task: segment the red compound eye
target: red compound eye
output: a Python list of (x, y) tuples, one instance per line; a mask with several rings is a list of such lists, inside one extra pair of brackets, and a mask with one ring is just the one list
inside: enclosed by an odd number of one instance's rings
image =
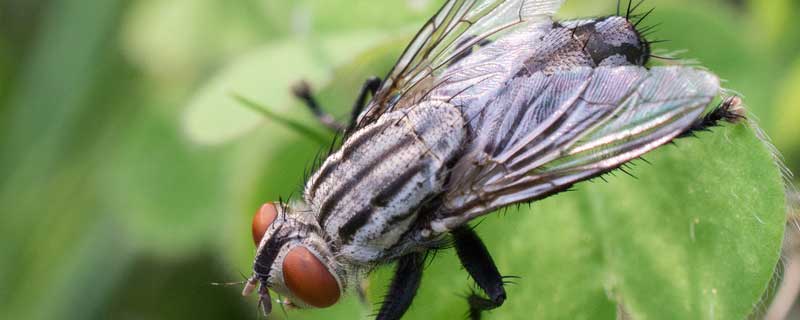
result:
[(283, 270), (284, 282), (291, 292), (298, 298), (307, 304), (314, 307), (323, 308), (330, 306), (336, 303), (340, 296), (340, 289), (337, 280), (316, 256), (303, 246), (297, 246), (289, 251), (283, 262)]
[(254, 242), (256, 247), (258, 247), (266, 231), (277, 216), (278, 214), (276, 206), (272, 203), (266, 203), (260, 208), (254, 216), (252, 223), (252, 234)]

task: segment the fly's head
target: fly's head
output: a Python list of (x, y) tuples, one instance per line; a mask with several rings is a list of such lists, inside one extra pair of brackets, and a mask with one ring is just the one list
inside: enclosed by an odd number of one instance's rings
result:
[(648, 61), (651, 53), (650, 44), (636, 28), (638, 22), (634, 22), (623, 16), (610, 16), (594, 20), (572, 21), (564, 24), (573, 27), (574, 36), (583, 46), (585, 52), (590, 55), (596, 66), (618, 66), (635, 65), (644, 66)]
[(300, 203), (293, 204), (292, 207), (280, 204), (268, 203), (261, 207), (254, 217), (252, 228), (254, 242), (258, 248), (254, 264), (254, 272), (242, 294), (247, 295), (259, 286), (260, 303), (265, 314), (270, 314), (271, 304), (268, 288), (287, 298), (280, 303), (302, 308), (307, 307), (323, 308), (336, 304), (344, 290), (345, 272), (336, 262), (329, 246), (322, 236), (322, 231), (313, 215), (308, 214), (304, 204)]

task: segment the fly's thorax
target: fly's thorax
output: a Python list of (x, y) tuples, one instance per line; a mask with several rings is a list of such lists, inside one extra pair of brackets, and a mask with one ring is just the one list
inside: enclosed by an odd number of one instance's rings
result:
[(359, 130), (345, 140), (342, 147), (327, 159), (306, 185), (305, 198), (310, 208), (317, 216), (317, 221), (335, 245), (337, 257), (355, 265), (370, 265), (392, 254), (393, 248), (408, 247), (397, 243), (403, 239), (409, 239), (407, 233), (412, 232), (423, 205), (441, 193), (451, 160), (460, 152), (465, 136), (465, 121), (459, 109), (449, 103), (437, 101), (426, 101), (409, 108), (383, 114), (376, 122)]
[(254, 265), (254, 277), (263, 287), (267, 287), (284, 296), (294, 305), (300, 307), (326, 307), (336, 303), (347, 287), (347, 272), (336, 262), (332, 251), (322, 234), (322, 230), (302, 203), (294, 203), (290, 206), (268, 204), (264, 207), (272, 206), (273, 217), (268, 218), (269, 224), (260, 241)]
[(625, 17), (617, 16), (611, 16), (593, 20), (570, 21), (560, 24), (573, 31), (573, 36), (582, 45), (582, 49), (591, 57), (595, 66), (614, 66), (637, 65), (642, 66), (646, 64), (650, 55), (650, 47), (648, 41), (643, 38), (634, 24)]
[(515, 77), (529, 77), (540, 72), (549, 75), (561, 72), (568, 72), (583, 67), (595, 68), (600, 67), (641, 66), (646, 64), (650, 55), (649, 43), (641, 35), (634, 25), (627, 18), (618, 16), (610, 16), (605, 18), (556, 22), (533, 42), (536, 44), (527, 51), (527, 57)]

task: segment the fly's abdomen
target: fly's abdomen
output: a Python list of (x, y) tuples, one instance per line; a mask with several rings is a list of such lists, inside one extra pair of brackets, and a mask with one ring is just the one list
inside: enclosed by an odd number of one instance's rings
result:
[(341, 256), (357, 263), (370, 263), (382, 258), (410, 228), (417, 216), (417, 210), (427, 200), (440, 193), (446, 174), (446, 163), (458, 153), (465, 137), (464, 120), (459, 110), (452, 105), (442, 102), (424, 102), (411, 108), (382, 115), (378, 121), (356, 132), (346, 140), (340, 150), (330, 156), (307, 183), (304, 197), (324, 230), (333, 241)]

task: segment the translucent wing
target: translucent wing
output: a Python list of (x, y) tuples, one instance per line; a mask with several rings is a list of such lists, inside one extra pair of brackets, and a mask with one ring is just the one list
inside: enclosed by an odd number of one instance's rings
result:
[(478, 216), (510, 204), (540, 199), (568, 188), (573, 184), (610, 171), (673, 139), (688, 129), (720, 91), (718, 78), (711, 73), (686, 67), (659, 67), (648, 70), (641, 67), (619, 67), (581, 68), (548, 76), (542, 73), (513, 79), (498, 98), (481, 107), (471, 107), (467, 112), (474, 120), (469, 124), (476, 137), (466, 154), (455, 166), (444, 202), (445, 209), (436, 218), (432, 226), (438, 231), (448, 230)]
[[(454, 62), (470, 54), (476, 46), (503, 34), (534, 26), (551, 25), (551, 17), (565, 0), (449, 0), (424, 26), (417, 34), (386, 78), (370, 104), (359, 117), (358, 128), (372, 122), (385, 112), (395, 109), (414, 105), (432, 89), (443, 81), (439, 78), (450, 65)], [(469, 79), (458, 79), (464, 81)]]

